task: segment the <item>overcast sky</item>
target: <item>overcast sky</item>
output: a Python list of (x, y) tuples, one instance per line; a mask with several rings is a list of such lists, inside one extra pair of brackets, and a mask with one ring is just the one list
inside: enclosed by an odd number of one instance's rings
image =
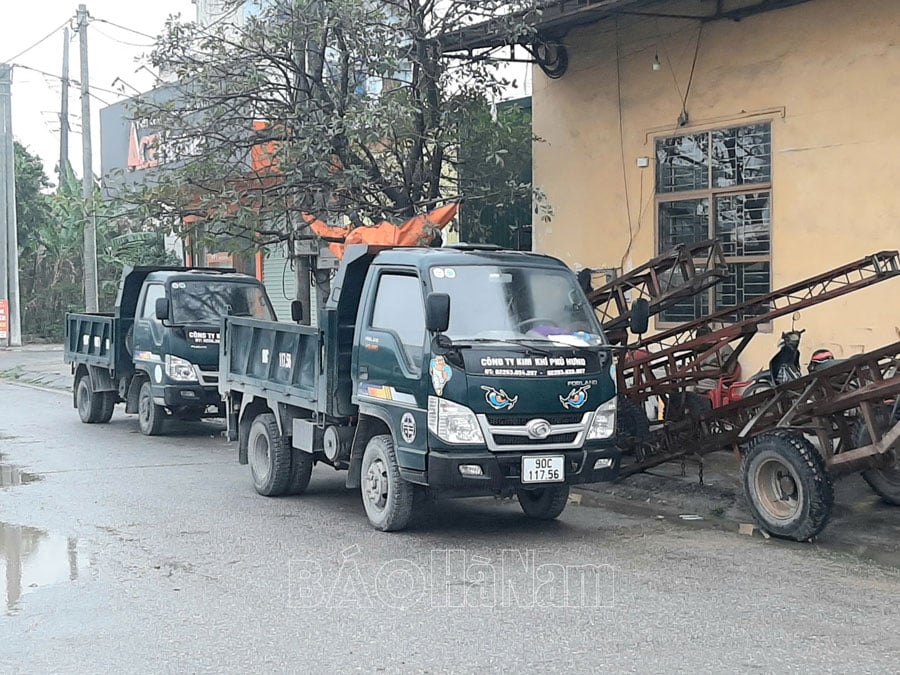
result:
[[(20, 68), (14, 68), (12, 90), (13, 132), (16, 139), (42, 158), (49, 176), (55, 181), (53, 170), (59, 155), (60, 80)], [(142, 92), (152, 87), (154, 78), (144, 70), (136, 72), (139, 64), (134, 59), (149, 51), (149, 39), (96, 20), (88, 28), (90, 82), (95, 87), (112, 91), (118, 89), (111, 84), (118, 77)], [(6, 61), (76, 15), (78, 0), (0, 0), (4, 14), (0, 22), (0, 62)], [(180, 13), (184, 19), (194, 20), (197, 12), (191, 0), (85, 0), (91, 16), (151, 35), (159, 34), (168, 15)], [(63, 39), (61, 30), (32, 50), (11, 62), (57, 75), (61, 73)], [(78, 88), (70, 88), (69, 108), (70, 114), (69, 158), (79, 176), (82, 168), (81, 107)], [(99, 110), (105, 104), (92, 96), (92, 134), (94, 147), (92, 155), (95, 174), (100, 172)], [(70, 79), (80, 80), (79, 44), (75, 39), (70, 44)], [(94, 89), (95, 96), (110, 104), (124, 96)]]

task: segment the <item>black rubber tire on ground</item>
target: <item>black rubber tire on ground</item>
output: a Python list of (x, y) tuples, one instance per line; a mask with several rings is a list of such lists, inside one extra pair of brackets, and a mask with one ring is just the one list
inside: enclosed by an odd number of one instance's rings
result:
[(521, 508), (528, 517), (541, 520), (554, 520), (563, 512), (567, 504), (570, 490), (568, 485), (553, 485), (534, 489), (517, 488), (517, 497)]
[(291, 460), (292, 451), (285, 438), (280, 434), (274, 414), (268, 412), (257, 415), (252, 421), (248, 436), (248, 456), (252, 478), (256, 491), (263, 496), (279, 496), (285, 494), (289, 489), (292, 477)]
[(617, 397), (616, 440), (617, 447), (627, 453), (633, 453), (639, 450), (650, 441), (650, 431), (649, 420), (644, 409), (641, 405), (620, 393)]
[(389, 434), (373, 436), (368, 442), (363, 455), (361, 469), (361, 489), (362, 499), (370, 525), (382, 531), (398, 531), (406, 528), (412, 518), (415, 489), (414, 485), (404, 480), (400, 475), (393, 440)]
[(315, 461), (312, 454), (294, 448), (291, 452), (291, 471), (289, 484), (287, 490), (287, 494), (296, 495), (302, 494), (308, 486)]
[(97, 420), (98, 423), (108, 423), (111, 419), (113, 415), (117, 398), (116, 392), (111, 392), (107, 391), (102, 393), (102, 403), (100, 413)]
[(77, 408), (81, 421), (86, 424), (93, 424), (101, 422), (101, 416), (103, 412), (104, 400), (104, 396), (102, 392), (94, 392), (89, 374), (84, 374), (76, 380), (74, 385), (75, 391), (75, 399)]
[(674, 422), (679, 421), (687, 417), (698, 419), (706, 415), (712, 408), (712, 404), (709, 398), (700, 394), (693, 392), (678, 391), (670, 393), (664, 411), (664, 420), (667, 422)]
[(153, 401), (152, 388), (149, 380), (144, 380), (141, 385), (139, 394), (138, 405), (138, 418), (140, 430), (143, 435), (150, 436), (160, 435), (163, 429), (166, 417), (166, 412), (164, 407), (157, 404)]
[[(871, 469), (862, 472), (862, 476), (876, 494), (880, 496), (882, 500), (891, 505), (900, 506), (900, 452), (894, 450), (894, 463), (889, 467), (877, 469)], [(895, 420), (891, 420), (892, 406), (880, 406), (874, 409), (874, 421), (877, 428), (882, 432), (890, 428)], [(870, 434), (864, 422), (860, 418), (855, 427), (853, 433), (853, 444), (855, 448), (871, 444)]]
[(762, 529), (775, 536), (800, 541), (808, 541), (822, 531), (829, 521), (834, 501), (833, 485), (822, 457), (813, 445), (799, 433), (785, 430), (778, 430), (759, 435), (750, 441), (743, 455), (742, 476), (744, 491), (751, 510)]

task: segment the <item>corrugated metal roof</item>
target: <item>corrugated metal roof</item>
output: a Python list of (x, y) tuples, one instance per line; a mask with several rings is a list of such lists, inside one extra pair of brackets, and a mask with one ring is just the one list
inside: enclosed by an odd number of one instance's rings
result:
[(696, 12), (697, 2), (689, 2), (691, 11), (677, 12), (671, 0), (666, 2), (659, 0), (554, 0), (550, 2), (536, 3), (535, 9), (493, 19), (489, 21), (465, 27), (441, 36), (439, 40), (443, 53), (450, 53), (475, 49), (495, 48), (513, 44), (526, 44), (534, 42), (534, 33), (516, 34), (510, 27), (519, 24), (526, 24), (544, 40), (560, 40), (570, 28), (596, 23), (616, 15), (641, 15), (693, 19), (701, 21), (730, 20), (739, 20), (755, 14), (801, 4), (810, 0), (748, 0), (744, 3), (707, 2), (701, 5), (712, 7), (712, 13), (701, 14)]

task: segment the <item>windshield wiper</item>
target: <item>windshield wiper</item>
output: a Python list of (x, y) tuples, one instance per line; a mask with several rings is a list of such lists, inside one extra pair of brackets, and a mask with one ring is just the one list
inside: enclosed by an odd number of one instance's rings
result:
[(526, 347), (529, 353), (545, 356), (552, 356), (553, 352), (547, 351), (546, 349), (527, 343), (531, 339), (525, 338), (521, 339), (517, 338), (470, 338), (462, 340), (453, 340), (453, 347), (466, 347), (471, 348), (477, 345), (486, 344), (509, 344)]

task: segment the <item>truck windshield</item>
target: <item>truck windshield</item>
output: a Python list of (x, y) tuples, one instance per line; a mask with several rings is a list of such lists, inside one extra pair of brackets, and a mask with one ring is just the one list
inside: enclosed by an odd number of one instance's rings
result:
[(218, 324), (221, 318), (227, 315), (249, 317), (267, 320), (274, 320), (273, 312), (262, 287), (254, 284), (231, 281), (196, 280), (174, 282), (170, 285), (173, 322), (179, 324), (201, 323), (208, 324)]
[(511, 340), (524, 339), (583, 345), (600, 344), (604, 341), (599, 323), (594, 312), (572, 274), (561, 270), (533, 267), (513, 267), (478, 265), (431, 267), (430, 274), (433, 291), (450, 294), (451, 310), (447, 334), (452, 340), (483, 339)]

